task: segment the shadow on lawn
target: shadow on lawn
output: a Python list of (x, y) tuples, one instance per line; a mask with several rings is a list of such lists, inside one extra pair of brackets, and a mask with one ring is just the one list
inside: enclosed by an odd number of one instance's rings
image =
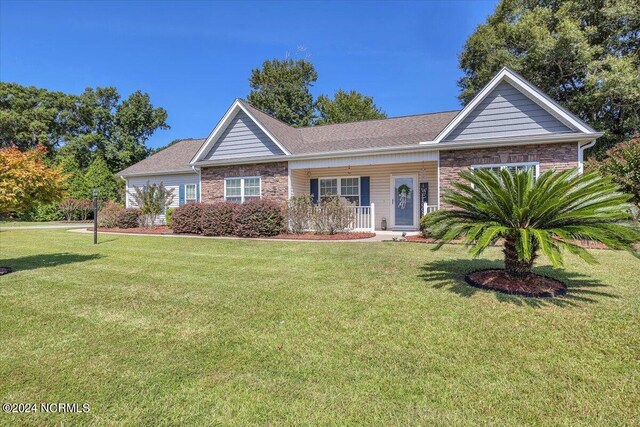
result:
[(103, 255), (97, 254), (86, 254), (88, 255), (72, 253), (56, 253), (52, 254), (42, 254), (6, 259), (0, 259), (0, 266), (11, 267), (14, 272), (28, 270), (32, 270), (40, 268), (52, 267), (61, 265), (84, 262), (101, 258), (103, 257)]
[(534, 273), (551, 277), (562, 281), (567, 284), (568, 291), (566, 296), (551, 298), (531, 298), (506, 294), (495, 291), (484, 290), (470, 286), (464, 280), (464, 275), (474, 270), (496, 268), (504, 268), (503, 262), (486, 260), (441, 260), (429, 263), (421, 267), (422, 272), (419, 276), (436, 289), (445, 289), (464, 297), (469, 297), (482, 292), (492, 292), (498, 301), (522, 306), (526, 305), (536, 308), (552, 305), (561, 306), (576, 306), (580, 303), (596, 303), (600, 297), (619, 298), (615, 295), (598, 289), (609, 287), (595, 279), (582, 274), (560, 270), (555, 270), (549, 267), (537, 267), (533, 269)]

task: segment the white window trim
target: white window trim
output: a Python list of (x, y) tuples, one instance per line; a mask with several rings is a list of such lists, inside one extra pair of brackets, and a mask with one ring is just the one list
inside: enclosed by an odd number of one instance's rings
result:
[[(320, 193), (321, 186), (320, 184), (322, 180), (328, 180), (337, 179), (337, 188), (338, 194), (337, 194), (340, 198), (345, 197), (352, 197), (357, 196), (359, 204), (361, 203), (361, 176), (334, 176), (330, 177), (318, 177), (318, 201), (322, 197)], [(347, 195), (343, 196), (341, 193), (341, 179), (346, 179), (351, 177), (351, 179), (356, 178), (358, 179), (358, 194), (356, 195), (350, 194), (352, 195)]]
[[(228, 196), (233, 198), (240, 197), (241, 199), (241, 203), (245, 203), (245, 179), (258, 179), (259, 185), (259, 198), (262, 199), (262, 183), (261, 176), (244, 176), (240, 177), (228, 177), (224, 179), (224, 200), (227, 201), (227, 180), (235, 180), (239, 179), (241, 183), (240, 190), (241, 188), (241, 192), (240, 196)], [(257, 196), (249, 196), (254, 198)]]
[[(192, 202), (197, 202), (198, 200), (197, 188), (197, 184), (185, 184), (185, 188), (184, 192), (185, 198), (185, 204)], [(193, 199), (189, 199), (187, 196), (188, 193), (187, 190), (188, 187), (193, 187), (193, 191), (194, 197)]]
[(481, 164), (471, 165), (471, 169), (483, 169), (496, 168), (500, 167), (501, 170), (506, 167), (534, 166), (535, 176), (533, 177), (538, 178), (539, 176), (539, 162), (516, 162), (514, 163), (508, 163), (486, 164)]

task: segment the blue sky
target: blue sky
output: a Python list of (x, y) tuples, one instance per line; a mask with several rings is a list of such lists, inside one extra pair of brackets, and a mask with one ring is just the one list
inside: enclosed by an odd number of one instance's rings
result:
[(16, 2), (3, 0), (0, 4), (0, 80), (79, 94), (85, 87), (115, 86), (124, 97), (138, 89), (149, 93), (154, 104), (168, 110), (171, 130), (156, 132), (148, 143), (154, 148), (178, 138), (206, 137), (235, 97), (247, 97), (249, 72), (268, 58), (283, 58), (287, 52), (295, 53), (298, 46), (304, 46), (320, 77), (311, 91), (315, 94), (332, 94), (339, 89), (354, 89), (371, 96), (391, 116), (459, 109), (457, 80), (461, 75), (458, 65), (458, 55), (467, 37), (493, 11), (496, 1), (398, 2), (102, 2)]

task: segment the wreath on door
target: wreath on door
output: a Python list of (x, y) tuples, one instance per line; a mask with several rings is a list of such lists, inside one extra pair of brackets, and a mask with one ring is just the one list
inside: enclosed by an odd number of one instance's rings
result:
[(398, 207), (401, 209), (405, 209), (410, 196), (411, 196), (411, 188), (406, 184), (402, 184), (397, 188), (398, 196)]

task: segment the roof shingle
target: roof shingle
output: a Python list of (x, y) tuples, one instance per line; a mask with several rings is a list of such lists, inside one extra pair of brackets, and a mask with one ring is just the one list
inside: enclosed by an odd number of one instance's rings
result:
[[(294, 128), (258, 109), (245, 101), (240, 100), (243, 106), (293, 155), (401, 146), (416, 145), (420, 142), (433, 140), (442, 129), (458, 114), (459, 110), (392, 118), (298, 128)], [(192, 171), (190, 163), (206, 139), (187, 139), (179, 142), (119, 172), (121, 176), (185, 171)]]
[(147, 174), (173, 172), (194, 172), (189, 163), (206, 139), (186, 139), (178, 142), (131, 166), (119, 172), (118, 175), (125, 176), (140, 174)]

